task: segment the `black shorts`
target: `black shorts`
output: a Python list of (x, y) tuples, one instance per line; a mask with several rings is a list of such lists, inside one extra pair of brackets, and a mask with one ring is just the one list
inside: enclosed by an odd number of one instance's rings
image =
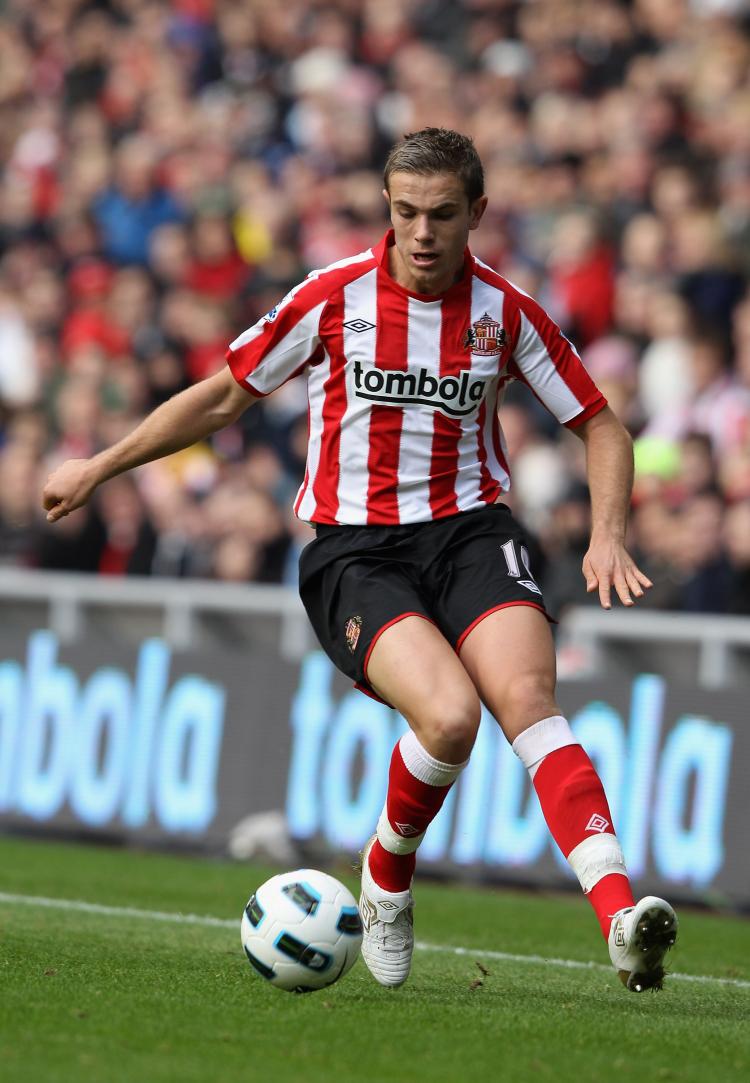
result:
[(379, 699), (367, 680), (367, 664), (374, 645), (385, 630), (407, 616), (416, 615), (433, 622), (457, 652), (470, 631), (487, 615), (506, 606), (527, 605), (546, 613), (540, 589), (535, 582), (529, 566), (526, 536), (506, 505), (498, 504), (429, 522), (402, 526), (317, 526), (316, 538), (304, 549), (300, 561), (300, 596), (321, 644), (335, 665), (363, 691)]

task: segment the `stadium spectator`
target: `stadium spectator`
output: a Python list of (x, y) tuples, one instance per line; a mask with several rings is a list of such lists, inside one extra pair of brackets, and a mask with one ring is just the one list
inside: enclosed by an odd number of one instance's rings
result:
[(160, 184), (156, 176), (157, 156), (155, 149), (144, 135), (126, 137), (119, 145), (114, 155), (112, 184), (93, 201), (92, 211), (100, 231), (102, 249), (107, 258), (118, 264), (143, 264), (147, 263), (149, 240), (153, 231), (162, 225), (182, 220), (183, 212), (171, 193)]
[(730, 593), (726, 611), (736, 614), (750, 615), (750, 500), (744, 500), (730, 508), (726, 516), (725, 523), (724, 541), (731, 570)]
[(722, 543), (723, 505), (719, 492), (708, 491), (690, 497), (680, 509), (678, 531), (674, 546), (673, 559), (682, 577), (680, 596), (682, 609), (692, 612), (725, 612), (729, 606), (731, 589), (731, 569)]

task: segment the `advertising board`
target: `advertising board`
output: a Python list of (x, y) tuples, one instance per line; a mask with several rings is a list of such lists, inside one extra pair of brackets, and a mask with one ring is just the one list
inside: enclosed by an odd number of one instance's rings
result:
[[(277, 856), (322, 861), (334, 854), (354, 855), (371, 834), (382, 804), (391, 748), (406, 724), (397, 713), (352, 689), (320, 651), (310, 651), (299, 664), (282, 658), (273, 646), (260, 642), (248, 653), (235, 650), (173, 651), (161, 638), (150, 638), (135, 646), (113, 645), (91, 638), (63, 648), (49, 630), (37, 630), (24, 642), (0, 637), (0, 826), (95, 834), (159, 845), (226, 851), (230, 836), (244, 823), (263, 844), (263, 823), (274, 813), (290, 843)], [(560, 703), (601, 774), (636, 888), (677, 897), (750, 904), (750, 865), (746, 844), (750, 796), (750, 737), (745, 700), (738, 691), (709, 692), (647, 674), (614, 682), (561, 682)], [(549, 886), (564, 886), (573, 877), (549, 836), (528, 776), (487, 713), (471, 761), (427, 835), (420, 852), (420, 867), (448, 875)], [(269, 837), (265, 851), (274, 854), (274, 840)]]

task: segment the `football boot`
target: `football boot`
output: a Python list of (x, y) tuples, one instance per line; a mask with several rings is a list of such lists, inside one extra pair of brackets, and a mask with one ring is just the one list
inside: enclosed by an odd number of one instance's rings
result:
[(413, 897), (410, 889), (398, 892), (387, 891), (376, 884), (369, 870), (368, 854), (377, 836), (373, 836), (365, 846), (362, 855), (361, 891), (359, 909), (363, 927), (361, 954), (366, 966), (381, 985), (388, 987), (397, 987), (403, 984), (409, 975), (414, 945), (413, 922)]
[(640, 992), (648, 989), (661, 990), (665, 976), (663, 962), (666, 952), (675, 944), (678, 925), (677, 916), (669, 903), (657, 897), (647, 896), (640, 900), (635, 906), (622, 909), (613, 916), (608, 942), (611, 961), (621, 980), (629, 991)]

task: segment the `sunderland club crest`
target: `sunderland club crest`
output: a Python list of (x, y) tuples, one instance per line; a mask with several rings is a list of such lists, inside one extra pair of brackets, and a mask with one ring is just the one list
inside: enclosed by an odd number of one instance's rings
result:
[(500, 354), (507, 344), (507, 338), (505, 329), (485, 311), (480, 319), (467, 329), (464, 338), (464, 348), (470, 349), (472, 353), (482, 356), (495, 356)]
[(345, 626), (345, 636), (348, 648), (353, 655), (355, 651), (360, 635), (362, 624), (362, 617), (358, 615), (354, 615), (347, 620)]

